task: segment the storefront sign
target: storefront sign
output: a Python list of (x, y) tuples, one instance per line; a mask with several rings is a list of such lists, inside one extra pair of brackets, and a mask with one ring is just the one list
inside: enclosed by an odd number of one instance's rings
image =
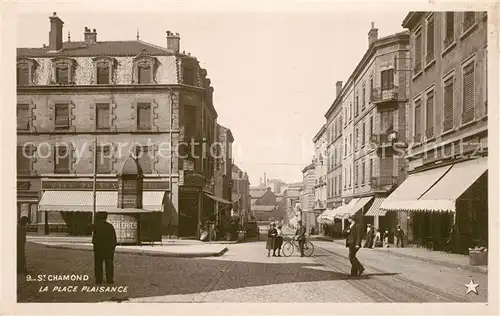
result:
[(137, 243), (138, 239), (138, 226), (137, 215), (133, 214), (108, 214), (107, 221), (112, 224), (115, 229), (117, 238), (117, 242), (120, 244), (133, 244)]
[[(42, 181), (42, 190), (93, 190), (93, 181), (54, 181), (50, 180), (48, 181)], [(169, 184), (167, 181), (163, 182), (146, 182), (146, 180), (143, 184), (143, 190), (152, 190), (156, 191), (167, 190), (169, 189)], [(113, 191), (118, 190), (118, 182), (112, 182), (108, 181), (106, 182), (102, 181), (98, 181), (96, 184), (96, 190), (103, 191)], [(24, 188), (27, 184), (23, 184)], [(18, 190), (19, 188), (19, 182), (18, 183)], [(28, 184), (29, 187), (29, 181)]]

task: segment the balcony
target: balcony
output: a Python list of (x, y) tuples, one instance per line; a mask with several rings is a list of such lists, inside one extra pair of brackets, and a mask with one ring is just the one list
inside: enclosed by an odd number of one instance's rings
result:
[(381, 88), (373, 88), (371, 95), (371, 102), (377, 105), (378, 109), (388, 109), (392, 108), (393, 109), (397, 108), (397, 101), (401, 100), (403, 96), (398, 95), (398, 86), (391, 86), (393, 87), (383, 89)]
[(398, 183), (397, 179), (399, 179), (395, 176), (380, 176), (378, 177), (372, 177), (372, 181), (370, 185), (372, 191), (381, 191), (386, 192), (391, 191), (396, 187)]

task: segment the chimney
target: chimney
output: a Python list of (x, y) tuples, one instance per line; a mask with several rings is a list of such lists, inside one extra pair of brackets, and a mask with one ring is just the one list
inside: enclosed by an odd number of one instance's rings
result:
[(180, 49), (180, 38), (178, 33), (175, 34), (169, 31), (167, 31), (167, 49), (172, 50), (176, 53), (179, 53)]
[(49, 44), (49, 50), (52, 51), (58, 51), (62, 49), (63, 31), (63, 25), (64, 23), (57, 15), (54, 11), (53, 16), (49, 17), (50, 21)]
[(97, 34), (96, 29), (91, 30), (90, 28), (86, 27), (85, 26), (84, 33), (84, 39), (85, 43), (90, 43), (88, 44), (96, 43), (97, 41)]
[(378, 38), (378, 29), (374, 27), (374, 22), (371, 22), (371, 28), (368, 34), (369, 44), (370, 47)]
[(343, 83), (342, 81), (337, 81), (336, 84), (336, 96), (338, 97), (340, 94), (342, 89)]

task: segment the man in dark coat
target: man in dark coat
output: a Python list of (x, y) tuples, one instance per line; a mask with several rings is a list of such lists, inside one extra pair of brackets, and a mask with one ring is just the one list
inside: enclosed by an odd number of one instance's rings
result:
[(404, 231), (401, 229), (400, 225), (397, 225), (396, 236), (396, 246), (399, 247), (404, 247), (403, 242), (404, 235)]
[(22, 216), (17, 227), (17, 273), (22, 274), (27, 273), (26, 258), (25, 250), (26, 240), (26, 236), (27, 232), (26, 230), (26, 226), (29, 220), (27, 216)]
[(364, 246), (366, 248), (371, 248), (373, 247), (373, 243), (375, 235), (375, 232), (373, 226), (370, 224), (368, 224), (368, 230), (366, 236), (366, 240)]
[(114, 280), (114, 263), (113, 265), (114, 254), (117, 243), (116, 233), (114, 227), (110, 223), (106, 221), (107, 217), (107, 213), (103, 212), (96, 213), (95, 223), (93, 227), (93, 236), (92, 240), (94, 251), (94, 260), (95, 278), (97, 284), (102, 284), (103, 280), (103, 262), (106, 270), (106, 282), (109, 284), (113, 284)]
[(301, 220), (298, 221), (298, 226), (296, 231), (295, 236), (298, 241), (299, 248), (301, 255), (299, 256), (304, 257), (304, 249), (306, 230), (305, 225), (304, 227)]
[(350, 226), (345, 230), (346, 240), (346, 245), (349, 249), (349, 258), (351, 265), (351, 276), (360, 276), (365, 269), (356, 257), (356, 255), (361, 246), (360, 227), (356, 224), (355, 217), (351, 216), (349, 219)]

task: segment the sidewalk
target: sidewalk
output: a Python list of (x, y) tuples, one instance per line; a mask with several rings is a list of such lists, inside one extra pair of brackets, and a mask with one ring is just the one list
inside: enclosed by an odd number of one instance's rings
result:
[[(402, 248), (398, 248), (392, 245), (388, 248), (372, 248), (374, 250), (401, 257), (406, 257), (432, 263), (438, 265), (478, 272), (488, 274), (488, 266), (475, 266), (469, 265), (469, 257), (466, 255), (447, 253), (439, 251), (433, 251), (422, 248), (414, 247), (411, 246)], [(336, 239), (326, 236), (314, 236), (310, 238), (325, 241), (333, 241), (333, 242), (345, 245), (345, 239)]]
[[(195, 240), (176, 240), (171, 239), (167, 240), (163, 240), (162, 243), (157, 242), (153, 245), (149, 244), (145, 244), (140, 246), (133, 245), (129, 246), (116, 246), (116, 253), (152, 256), (185, 258), (214, 257), (221, 256), (228, 251), (227, 247), (219, 243), (207, 243)], [(90, 237), (66, 237), (30, 236), (27, 241), (44, 245), (51, 248), (92, 251), (93, 247)]]

